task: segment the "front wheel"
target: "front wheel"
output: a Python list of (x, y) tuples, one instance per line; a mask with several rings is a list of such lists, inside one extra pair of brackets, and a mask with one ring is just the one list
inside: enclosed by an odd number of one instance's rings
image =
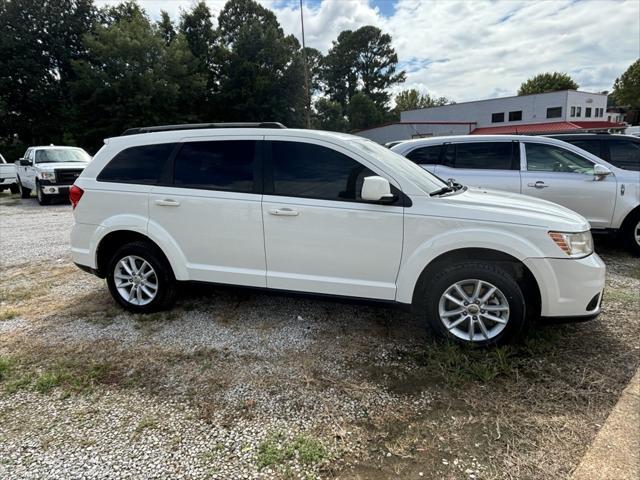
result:
[(18, 188), (21, 198), (24, 199), (30, 198), (31, 190), (23, 186), (20, 179), (18, 177)]
[(524, 296), (516, 280), (506, 271), (494, 264), (477, 262), (467, 262), (448, 266), (428, 280), (424, 281), (418, 293), (418, 310), (437, 334), (458, 343), (482, 346), (507, 343), (517, 340), (523, 332), (527, 322)]
[(636, 256), (640, 256), (640, 212), (636, 212), (634, 216), (627, 221), (625, 226), (622, 232), (627, 248), (632, 254)]
[(175, 299), (175, 280), (170, 266), (163, 256), (154, 245), (146, 242), (134, 242), (125, 245), (118, 249), (109, 262), (107, 276), (107, 283), (111, 294), (116, 301), (126, 309), (135, 313), (148, 313), (169, 308)]
[(36, 191), (38, 203), (41, 205), (48, 205), (51, 203), (51, 199), (49, 196), (45, 195), (40, 184), (36, 181)]

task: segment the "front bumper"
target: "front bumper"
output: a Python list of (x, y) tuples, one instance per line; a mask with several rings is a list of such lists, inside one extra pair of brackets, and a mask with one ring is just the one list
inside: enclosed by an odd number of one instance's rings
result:
[(60, 186), (56, 185), (46, 184), (42, 182), (40, 187), (44, 195), (68, 195), (70, 186)]
[(541, 296), (541, 315), (544, 319), (562, 321), (580, 321), (595, 318), (600, 312), (603, 291), (605, 284), (605, 264), (596, 253), (581, 259), (531, 258), (524, 259), (524, 263), (533, 274), (537, 281)]

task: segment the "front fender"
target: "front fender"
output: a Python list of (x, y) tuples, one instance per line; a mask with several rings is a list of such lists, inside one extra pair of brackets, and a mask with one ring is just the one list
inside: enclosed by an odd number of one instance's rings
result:
[(542, 250), (531, 241), (513, 233), (502, 230), (493, 230), (485, 228), (480, 229), (474, 228), (459, 228), (441, 233), (414, 247), (404, 248), (407, 255), (403, 257), (397, 281), (397, 291), (396, 300), (401, 303), (412, 303), (414, 289), (421, 274), (428, 265), (442, 255), (455, 250), (472, 248), (492, 250), (507, 254), (521, 261), (529, 257), (541, 257), (545, 256)]

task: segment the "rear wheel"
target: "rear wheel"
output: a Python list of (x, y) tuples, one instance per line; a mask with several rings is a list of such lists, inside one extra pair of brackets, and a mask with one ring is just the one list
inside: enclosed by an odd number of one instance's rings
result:
[(118, 249), (109, 262), (107, 274), (107, 284), (114, 299), (126, 309), (135, 313), (147, 313), (164, 309), (171, 306), (175, 298), (175, 280), (170, 266), (155, 245), (145, 242), (134, 242), (125, 245)]
[(430, 279), (425, 280), (419, 288), (417, 303), (418, 310), (437, 334), (458, 343), (484, 346), (514, 342), (523, 332), (527, 322), (524, 296), (516, 280), (506, 271), (496, 265), (478, 262), (466, 262), (448, 266)]
[(12, 194), (16, 194), (19, 193), (20, 190), (18, 185), (17, 183), (15, 184), (11, 184), (10, 187), (10, 191)]
[(49, 205), (51, 202), (51, 198), (43, 193), (42, 187), (37, 181), (36, 183), (36, 191), (38, 203), (41, 205)]
[(21, 198), (26, 199), (26, 198), (30, 198), (31, 190), (23, 186), (20, 179), (18, 177), (18, 188)]

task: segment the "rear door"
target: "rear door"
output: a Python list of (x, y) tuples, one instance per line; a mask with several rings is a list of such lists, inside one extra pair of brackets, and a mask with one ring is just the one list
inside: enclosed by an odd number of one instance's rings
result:
[(262, 287), (266, 286), (266, 274), (261, 202), (261, 137), (242, 137), (226, 137), (186, 139), (169, 163), (169, 172), (162, 185), (154, 186), (149, 197), (149, 229), (155, 228), (166, 231), (170, 241), (177, 245), (184, 256), (184, 261), (191, 280)]
[(562, 147), (541, 143), (525, 142), (525, 152), (526, 170), (522, 174), (522, 193), (560, 204), (584, 216), (594, 228), (606, 228), (610, 226), (616, 199), (616, 179), (613, 174), (602, 177), (595, 177), (593, 173), (594, 163), (590, 160)]
[(328, 143), (321, 144), (296, 137), (286, 138), (266, 136), (271, 140), (270, 158), (265, 160), (265, 193), (263, 203), (263, 215), (267, 264), (267, 286), (271, 288), (391, 300), (395, 299), (395, 284), (401, 259), (403, 236), (403, 205), (401, 199), (393, 204), (381, 204), (362, 201), (360, 195), (364, 176), (383, 174), (339, 146)]
[(441, 164), (436, 168), (434, 173), (446, 181), (450, 179), (467, 186), (502, 190), (515, 193), (520, 193), (520, 155), (518, 142), (509, 141), (497, 142), (479, 142), (453, 143), (445, 144), (445, 149), (441, 156)]

